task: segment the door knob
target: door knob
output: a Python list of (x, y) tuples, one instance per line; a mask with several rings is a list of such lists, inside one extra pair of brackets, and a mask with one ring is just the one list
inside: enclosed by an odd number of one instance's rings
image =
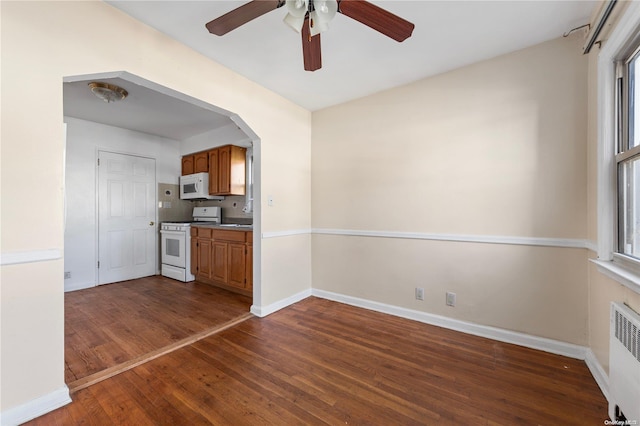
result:
[(154, 225), (154, 221), (150, 221), (149, 225), (152, 226)]

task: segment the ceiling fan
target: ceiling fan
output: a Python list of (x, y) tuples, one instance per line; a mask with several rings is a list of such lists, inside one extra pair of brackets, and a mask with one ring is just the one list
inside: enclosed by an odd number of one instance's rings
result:
[(338, 13), (345, 15), (399, 42), (403, 41), (411, 36), (415, 25), (365, 0), (253, 0), (207, 23), (206, 27), (210, 33), (221, 36), (266, 13), (286, 5), (289, 13), (284, 17), (284, 22), (302, 35), (302, 42), (304, 69), (308, 71), (314, 71), (322, 68), (321, 59), (320, 33), (327, 30), (329, 21)]

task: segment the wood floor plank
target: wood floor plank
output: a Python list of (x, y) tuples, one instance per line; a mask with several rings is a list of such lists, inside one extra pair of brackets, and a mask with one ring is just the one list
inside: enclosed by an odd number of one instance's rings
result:
[(70, 383), (124, 363), (169, 345), (249, 312), (252, 298), (225, 291), (199, 282), (184, 283), (161, 276), (155, 276), (112, 284), (65, 293), (65, 382)]
[[(455, 425), (602, 425), (607, 417), (607, 403), (583, 361), (568, 358), (465, 334), (312, 297), (264, 318), (253, 318), (76, 393), (71, 404), (36, 420), (31, 424), (56, 424), (124, 424), (149, 425), (161, 424), (220, 425), (288, 424)], [(124, 411), (132, 414), (125, 419)]]

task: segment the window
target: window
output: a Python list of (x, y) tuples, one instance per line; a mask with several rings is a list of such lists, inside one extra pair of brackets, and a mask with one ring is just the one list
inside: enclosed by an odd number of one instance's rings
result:
[(617, 247), (616, 252), (640, 261), (640, 104), (636, 109), (636, 103), (640, 101), (640, 84), (636, 80), (636, 75), (640, 80), (640, 53), (637, 49), (616, 64), (617, 84), (616, 102), (617, 144), (616, 160), (617, 180)]
[(597, 213), (598, 223), (597, 246), (598, 259), (593, 259), (599, 271), (640, 294), (640, 2), (629, 2), (598, 55), (598, 136)]

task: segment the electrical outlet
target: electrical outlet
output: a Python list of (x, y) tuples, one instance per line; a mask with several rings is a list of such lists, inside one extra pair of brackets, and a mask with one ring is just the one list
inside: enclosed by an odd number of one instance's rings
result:
[(456, 293), (448, 292), (446, 294), (446, 305), (448, 306), (455, 307), (456, 303)]
[(415, 288), (415, 296), (416, 300), (424, 300), (424, 289), (422, 288)]
[(71, 272), (69, 271), (65, 271), (64, 274), (64, 279), (70, 279), (71, 277)]

